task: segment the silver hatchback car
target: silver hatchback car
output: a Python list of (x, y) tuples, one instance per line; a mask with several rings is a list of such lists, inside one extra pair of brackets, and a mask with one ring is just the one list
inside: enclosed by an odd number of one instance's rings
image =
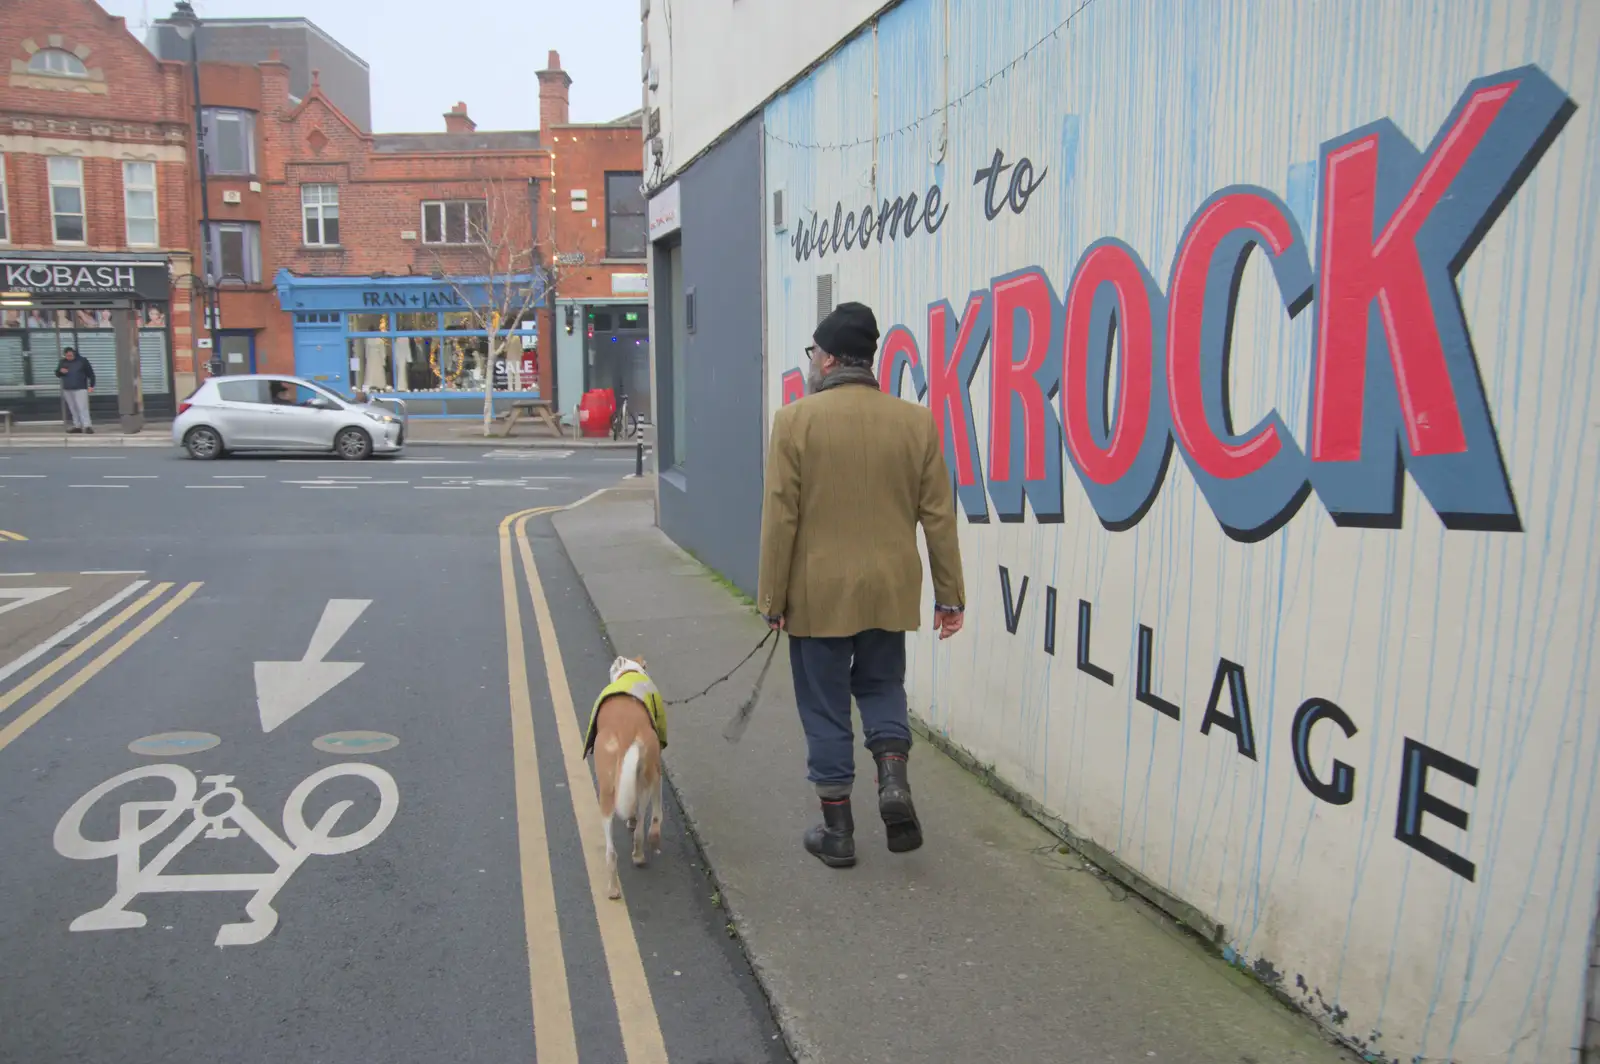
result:
[(406, 439), (406, 418), (378, 404), (351, 402), (318, 385), (300, 378), (265, 375), (241, 375), (210, 378), (179, 406), (172, 437), (193, 459), (212, 460), (234, 451), (304, 451), (329, 452), (350, 460), (362, 460), (374, 454), (400, 453)]

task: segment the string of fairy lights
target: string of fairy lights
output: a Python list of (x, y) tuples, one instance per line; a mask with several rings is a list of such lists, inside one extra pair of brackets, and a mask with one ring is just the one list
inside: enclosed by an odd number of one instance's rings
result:
[(840, 151), (894, 140), (938, 119), (942, 119), (953, 109), (961, 107), (965, 102), (1005, 78), (1020, 65), (1053, 40), (1057, 40), (1062, 32), (1081, 14), (1098, 0), (1081, 0), (1077, 7), (1059, 23), (1013, 59), (961, 95), (908, 123), (886, 133), (835, 143), (813, 143), (789, 139), (765, 130), (767, 139), (794, 149), (817, 151)]

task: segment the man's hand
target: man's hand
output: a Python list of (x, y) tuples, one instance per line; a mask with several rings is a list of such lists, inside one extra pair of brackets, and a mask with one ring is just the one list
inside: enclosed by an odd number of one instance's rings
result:
[(765, 618), (771, 630), (777, 631), (781, 631), (785, 629), (785, 620), (781, 615), (775, 618), (771, 617)]
[(964, 613), (957, 611), (948, 611), (936, 610), (934, 620), (935, 627), (939, 630), (939, 640), (944, 640), (958, 633), (963, 628)]

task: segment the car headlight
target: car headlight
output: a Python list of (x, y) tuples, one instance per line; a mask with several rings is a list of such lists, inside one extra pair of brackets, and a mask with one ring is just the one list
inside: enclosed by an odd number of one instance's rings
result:
[(398, 424), (398, 419), (392, 415), (380, 414), (369, 411), (364, 411), (365, 415), (369, 418), (377, 422), (385, 424)]

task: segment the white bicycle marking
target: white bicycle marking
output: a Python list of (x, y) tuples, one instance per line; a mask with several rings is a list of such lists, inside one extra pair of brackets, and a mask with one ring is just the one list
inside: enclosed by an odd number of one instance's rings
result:
[[(274, 931), (279, 917), (271, 901), (310, 855), (331, 856), (351, 852), (369, 844), (387, 829), (398, 809), (398, 788), (392, 776), (379, 766), (357, 762), (329, 765), (301, 781), (286, 799), (282, 819), (285, 842), (246, 806), (232, 776), (212, 775), (198, 781), (192, 771), (178, 764), (158, 764), (131, 769), (100, 784), (75, 802), (60, 819), (54, 833), (54, 847), (63, 857), (79, 860), (116, 858), (115, 894), (101, 907), (76, 917), (69, 926), (73, 932), (144, 927), (146, 915), (125, 908), (141, 893), (254, 891), (245, 908), (248, 921), (220, 926), (214, 943), (218, 946), (258, 944)], [(270, 873), (164, 874), (164, 869), (197, 839), (224, 840), (236, 838), (242, 832), (263, 849), (278, 866)], [(380, 808), (369, 823), (345, 835), (332, 834), (338, 822), (353, 802), (337, 801), (310, 827), (304, 820), (305, 803), (316, 787), (339, 776), (360, 776), (377, 787)], [(91, 841), (82, 835), (83, 819), (95, 802), (125, 784), (147, 778), (165, 778), (173, 784), (175, 794), (169, 800), (126, 802), (120, 806), (117, 838)], [(193, 818), (147, 863), (141, 864), (141, 851), (179, 821), (188, 812)], [(142, 825), (144, 813), (158, 813), (153, 821)], [(200, 781), (212, 789), (198, 794)]]

